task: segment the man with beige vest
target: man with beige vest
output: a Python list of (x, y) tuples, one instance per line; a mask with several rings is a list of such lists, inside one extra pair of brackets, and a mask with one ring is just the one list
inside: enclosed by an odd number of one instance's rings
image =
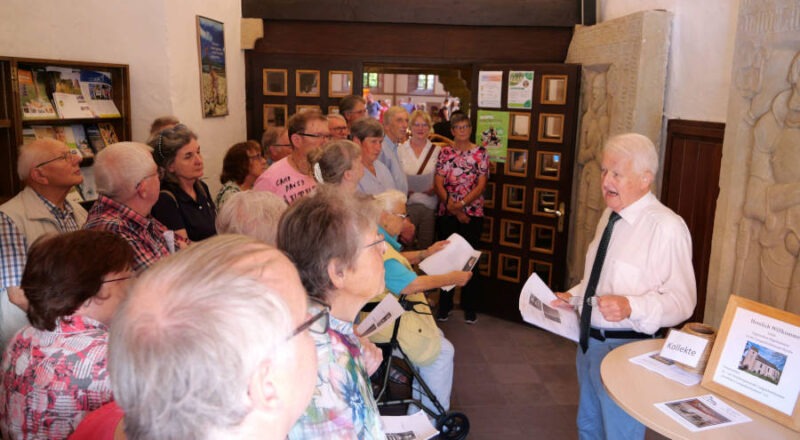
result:
[(50, 233), (60, 233), (79, 230), (86, 221), (87, 213), (81, 206), (65, 199), (71, 188), (83, 182), (79, 166), (81, 159), (80, 153), (61, 142), (53, 139), (40, 139), (20, 148), (17, 167), (19, 177), (25, 184), (25, 188), (13, 198), (0, 206), (0, 349), (21, 328), (27, 324), (25, 312), (11, 303), (9, 297), (21, 297), (19, 286), (29, 246), (40, 236)]

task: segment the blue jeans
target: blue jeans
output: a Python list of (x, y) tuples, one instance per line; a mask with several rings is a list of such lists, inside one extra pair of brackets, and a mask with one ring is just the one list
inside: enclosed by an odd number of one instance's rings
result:
[(578, 346), (576, 363), (578, 380), (580, 389), (579, 405), (577, 419), (578, 432), (580, 440), (628, 440), (640, 440), (644, 438), (645, 426), (629, 415), (612, 400), (607, 394), (601, 379), (600, 370), (601, 363), (606, 355), (615, 348), (636, 340), (630, 339), (608, 339), (601, 341), (589, 337), (589, 345), (585, 354)]

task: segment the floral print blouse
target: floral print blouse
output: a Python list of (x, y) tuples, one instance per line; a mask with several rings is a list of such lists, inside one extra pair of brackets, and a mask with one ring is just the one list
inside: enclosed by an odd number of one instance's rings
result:
[[(482, 176), (489, 176), (489, 161), (488, 154), (485, 148), (481, 146), (477, 146), (467, 151), (463, 151), (451, 146), (444, 146), (439, 154), (435, 174), (444, 178), (444, 187), (451, 200), (459, 201), (466, 197), (475, 187), (478, 183), (478, 179)], [(484, 199), (482, 194), (465, 207), (466, 214), (472, 217), (483, 217), (483, 209)], [(437, 215), (442, 216), (447, 215), (446, 200), (440, 200)]]

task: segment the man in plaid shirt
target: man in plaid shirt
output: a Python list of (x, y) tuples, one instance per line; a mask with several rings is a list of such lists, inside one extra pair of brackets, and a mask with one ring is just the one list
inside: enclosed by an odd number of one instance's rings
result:
[(77, 203), (66, 200), (66, 196), (73, 187), (83, 182), (79, 165), (81, 160), (80, 153), (61, 142), (53, 139), (40, 139), (20, 147), (17, 166), (19, 177), (25, 184), (25, 188), (12, 199), (0, 206), (0, 347), (4, 347), (10, 338), (28, 322), (25, 313), (9, 301), (9, 296), (24, 298), (19, 287), (28, 248), (38, 237), (48, 233), (60, 233), (78, 230), (85, 223), (87, 212)]

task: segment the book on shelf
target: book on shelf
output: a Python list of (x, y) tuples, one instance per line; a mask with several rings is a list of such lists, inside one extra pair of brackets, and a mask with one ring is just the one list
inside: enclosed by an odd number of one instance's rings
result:
[(83, 177), (83, 181), (78, 187), (82, 196), (84, 200), (89, 201), (96, 200), (98, 196), (96, 184), (94, 175), (94, 171), (93, 166), (80, 167)]
[(80, 81), (80, 71), (75, 69), (58, 67), (51, 66), (47, 66), (48, 81), (47, 82), (48, 88), (51, 92), (56, 109), (60, 118), (64, 119), (73, 118), (95, 118), (96, 116), (91, 107), (81, 92)]
[(74, 142), (84, 158), (94, 158), (94, 153), (91, 148), (83, 126), (79, 124), (74, 124), (70, 126), (73, 133)]
[(100, 130), (96, 124), (89, 124), (85, 126), (85, 132), (90, 146), (95, 153), (102, 151), (106, 146), (106, 144), (101, 134)]
[(83, 95), (89, 104), (96, 116), (102, 118), (111, 118), (120, 117), (121, 115), (113, 100), (113, 94), (111, 74), (107, 72), (84, 70), (80, 70), (80, 88)]
[(39, 69), (18, 69), (17, 73), (19, 86), (20, 106), (22, 110), (22, 119), (25, 120), (56, 118), (57, 114), (48, 96), (45, 83), (45, 75), (43, 70)]
[(26, 145), (32, 142), (38, 138), (36, 138), (36, 134), (33, 129), (34, 128), (28, 127), (22, 129), (22, 145)]
[(106, 122), (101, 122), (97, 124), (101, 135), (104, 141), (106, 146), (120, 142), (114, 128), (113, 124)]
[(72, 128), (69, 126), (54, 126), (52, 127), (55, 137), (55, 139), (67, 145), (71, 149), (80, 151), (75, 140)]
[(47, 125), (36, 125), (32, 127), (34, 133), (35, 139), (39, 140), (40, 139), (56, 139), (55, 130), (54, 132), (53, 126)]

